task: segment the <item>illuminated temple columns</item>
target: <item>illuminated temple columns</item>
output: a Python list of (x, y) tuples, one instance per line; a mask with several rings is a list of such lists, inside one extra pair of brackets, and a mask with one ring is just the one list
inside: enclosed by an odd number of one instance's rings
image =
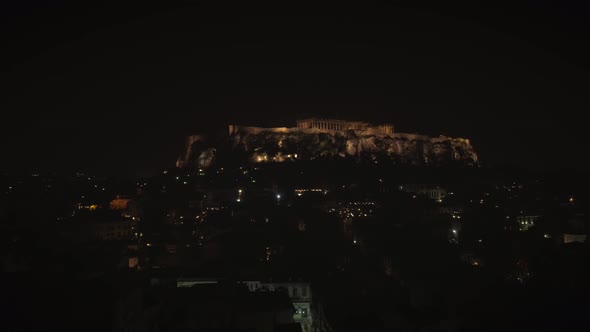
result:
[(339, 120), (326, 120), (310, 118), (311, 119), (307, 119), (301, 120), (297, 122), (297, 127), (304, 129), (314, 129), (335, 131), (358, 130), (365, 130), (370, 129), (379, 131), (388, 134), (394, 134), (394, 129), (393, 125), (389, 124), (382, 124), (373, 126), (367, 123), (361, 122), (350, 122)]
[(314, 128), (322, 130), (345, 130), (350, 128), (353, 129), (360, 129), (360, 125), (351, 125), (347, 126), (345, 123), (328, 121), (309, 121), (311, 122), (306, 122), (301, 124), (300, 128)]

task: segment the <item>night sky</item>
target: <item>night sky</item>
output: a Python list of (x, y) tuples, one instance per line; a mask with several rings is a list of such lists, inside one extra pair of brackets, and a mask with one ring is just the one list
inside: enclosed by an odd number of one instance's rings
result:
[(588, 168), (585, 112), (588, 108), (589, 10), (573, 1), (531, 1), (527, 5), (503, 7), (494, 2), (482, 5), (409, 6), (416, 1), (400, 1), (387, 6), (365, 1), (361, 7), (317, 7), (293, 2), (292, 7), (210, 6), (170, 2), (164, 7), (138, 2), (133, 5), (98, 3), (20, 1), (19, 5), (2, 3), (0, 9), (3, 46), (1, 110), (2, 170), (31, 169), (56, 171), (85, 170), (108, 174), (146, 174), (172, 165), (183, 149), (185, 135), (224, 128), (230, 122), (252, 125), (293, 125), (296, 118), (309, 115), (394, 123), (397, 131), (471, 138), (484, 165), (512, 165), (536, 169), (573, 168), (581, 170)]

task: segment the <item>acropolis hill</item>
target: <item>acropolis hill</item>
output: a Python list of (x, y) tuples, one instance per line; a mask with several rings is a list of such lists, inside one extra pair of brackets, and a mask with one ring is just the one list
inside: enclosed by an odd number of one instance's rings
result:
[(399, 164), (438, 166), (448, 164), (477, 165), (478, 159), (469, 139), (445, 137), (447, 136), (431, 137), (417, 134), (395, 133), (393, 124), (370, 124), (366, 122), (311, 118), (298, 120), (295, 127), (273, 127), (269, 128), (229, 125), (228, 142), (210, 142), (198, 135), (188, 137), (186, 154), (177, 161), (177, 167), (207, 167), (213, 164), (224, 145), (235, 155), (242, 156), (245, 160), (255, 163), (274, 163), (323, 158), (341, 159), (345, 158), (375, 163), (388, 162)]

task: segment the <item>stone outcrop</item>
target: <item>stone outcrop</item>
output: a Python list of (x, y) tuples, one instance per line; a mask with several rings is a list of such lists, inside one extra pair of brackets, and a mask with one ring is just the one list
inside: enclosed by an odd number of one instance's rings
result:
[[(468, 139), (445, 137), (447, 136), (433, 137), (413, 134), (395, 133), (390, 134), (379, 131), (363, 130), (353, 130), (337, 131), (301, 128), (289, 128), (285, 127), (273, 128), (247, 127), (231, 125), (229, 129), (229, 135), (228, 140), (225, 144), (232, 154), (239, 155), (253, 163), (284, 162), (302, 160), (312, 160), (320, 158), (343, 158), (366, 162), (390, 162), (402, 164), (439, 166), (448, 164), (477, 165), (478, 157)], [(217, 149), (205, 144), (198, 138), (188, 145), (185, 158), (176, 164), (181, 167), (190, 165), (205, 167), (212, 165), (215, 160)]]
[(177, 160), (176, 165), (179, 168), (194, 166), (201, 168), (207, 168), (213, 165), (215, 158), (217, 149), (210, 145), (213, 143), (203, 136), (199, 135), (192, 135), (187, 138), (186, 145), (186, 150), (183, 156), (182, 156)]

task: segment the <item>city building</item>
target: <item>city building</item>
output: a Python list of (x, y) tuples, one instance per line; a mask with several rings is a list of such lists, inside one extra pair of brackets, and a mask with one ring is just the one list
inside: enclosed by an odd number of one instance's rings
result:
[(278, 292), (249, 292), (232, 283), (207, 283), (194, 285), (191, 287), (167, 287), (163, 285), (130, 292), (120, 300), (116, 307), (116, 331), (241, 331), (264, 332), (301, 332), (300, 325), (293, 320), (293, 305), (286, 294)]
[(536, 223), (542, 216), (538, 215), (522, 215), (516, 217), (516, 221), (519, 226), (519, 230), (522, 231), (526, 231), (533, 227)]
[(405, 191), (405, 192), (418, 194), (440, 202), (445, 198), (447, 194), (447, 190), (437, 185), (421, 184), (406, 184), (404, 185), (400, 185), (399, 188), (400, 191)]
[(136, 222), (132, 220), (128, 219), (113, 221), (95, 222), (90, 225), (91, 230), (90, 231), (94, 238), (101, 240), (122, 240), (131, 239), (134, 235)]
[(564, 226), (563, 231), (563, 243), (565, 244), (579, 242), (577, 243), (582, 243), (586, 242), (587, 238), (587, 230), (586, 226), (587, 222), (584, 213), (579, 212), (574, 214), (569, 218)]
[(129, 203), (132, 199), (125, 198), (119, 195), (114, 199), (109, 202), (109, 208), (112, 210), (124, 210), (128, 208)]
[(295, 312), (293, 316), (294, 321), (300, 324), (303, 332), (311, 332), (313, 322), (312, 315), (312, 297), (310, 283), (302, 282), (272, 282), (250, 281), (241, 282), (246, 285), (251, 292), (271, 292), (282, 291), (288, 294), (292, 302), (295, 309)]

